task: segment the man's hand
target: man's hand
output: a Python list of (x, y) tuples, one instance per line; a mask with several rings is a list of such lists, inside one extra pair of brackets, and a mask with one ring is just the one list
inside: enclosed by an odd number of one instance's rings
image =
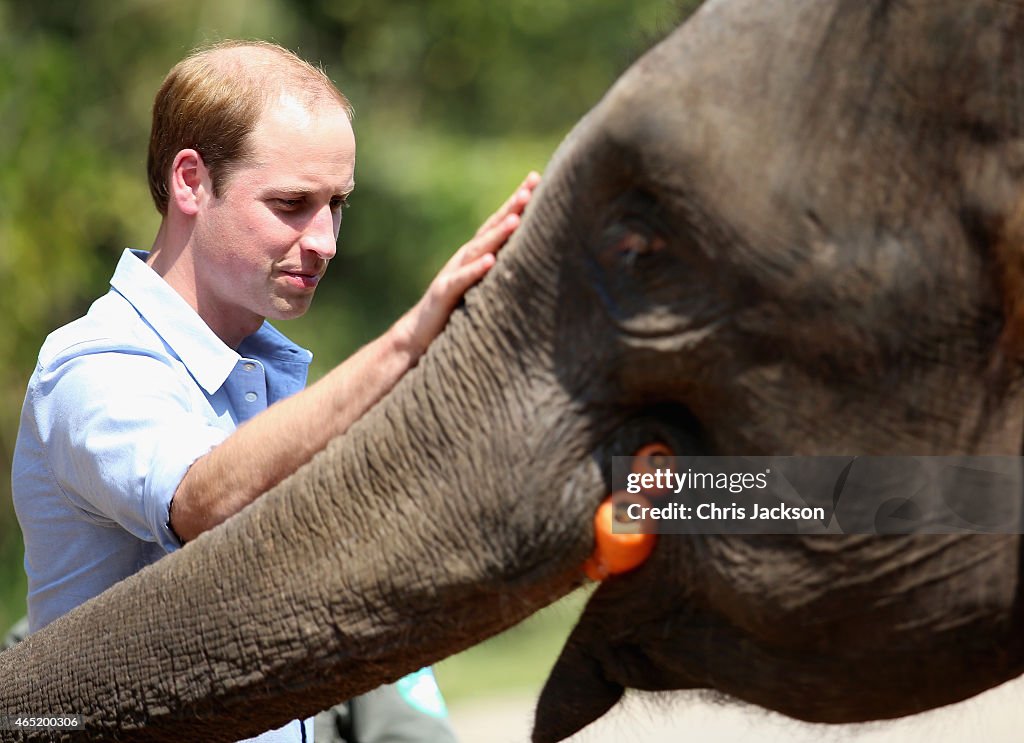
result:
[(413, 365), (444, 327), (450, 315), (466, 291), (481, 279), (495, 263), (497, 251), (502, 247), (518, 226), (523, 212), (541, 178), (537, 172), (530, 172), (523, 182), (502, 206), (484, 222), (474, 237), (457, 251), (441, 270), (418, 303), (395, 324), (394, 330), (398, 335), (400, 346), (407, 349)]

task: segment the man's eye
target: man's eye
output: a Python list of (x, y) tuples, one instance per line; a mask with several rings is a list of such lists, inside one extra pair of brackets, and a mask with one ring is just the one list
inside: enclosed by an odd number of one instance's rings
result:
[(301, 204), (301, 199), (291, 199), (279, 198), (274, 200), (278, 208), (285, 211), (295, 211)]
[(338, 211), (345, 208), (349, 206), (347, 199), (338, 197), (331, 200), (330, 206), (333, 211)]

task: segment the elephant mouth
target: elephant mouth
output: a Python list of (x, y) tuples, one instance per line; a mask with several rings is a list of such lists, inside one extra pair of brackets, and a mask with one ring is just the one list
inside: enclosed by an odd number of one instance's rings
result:
[(653, 443), (663, 444), (676, 456), (707, 456), (712, 454), (703, 426), (692, 412), (684, 406), (672, 403), (667, 405), (647, 406), (630, 416), (626, 422), (618, 426), (612, 434), (595, 452), (610, 491), (614, 484), (612, 475), (614, 458), (632, 456), (646, 446)]
[[(597, 601), (591, 600), (580, 623), (569, 639), (547, 682), (538, 705), (533, 737), (534, 743), (554, 743), (565, 739), (599, 717), (618, 702), (628, 685), (640, 688), (680, 688), (679, 677), (646, 657), (639, 647), (625, 654), (639, 665), (625, 676), (648, 679), (646, 684), (631, 683), (611, 671), (617, 667), (622, 671), (623, 656), (608, 662), (607, 651), (619, 657), (625, 646), (611, 640), (617, 632), (590, 631), (601, 622), (600, 614), (620, 615), (623, 603), (635, 604), (638, 611), (643, 604), (637, 593), (643, 593), (650, 584), (650, 573), (658, 565), (638, 565), (635, 575), (628, 572), (614, 576), (600, 587)], [(705, 456), (710, 452), (704, 431), (697, 418), (685, 406), (671, 404), (646, 407), (636, 412), (619, 425), (593, 453), (601, 469), (607, 493), (612, 493), (615, 483), (615, 459), (633, 456), (654, 444), (676, 456)], [(628, 636), (631, 628), (619, 626), (618, 631)], [(663, 681), (650, 686), (651, 678)]]

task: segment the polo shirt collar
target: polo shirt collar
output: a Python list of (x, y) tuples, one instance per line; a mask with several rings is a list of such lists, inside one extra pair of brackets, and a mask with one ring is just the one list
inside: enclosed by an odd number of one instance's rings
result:
[(127, 300), (181, 361), (198, 384), (211, 396), (222, 386), (241, 358), (239, 354), (222, 342), (196, 312), (164, 279), (145, 263), (148, 254), (144, 251), (125, 249), (110, 281), (110, 286)]

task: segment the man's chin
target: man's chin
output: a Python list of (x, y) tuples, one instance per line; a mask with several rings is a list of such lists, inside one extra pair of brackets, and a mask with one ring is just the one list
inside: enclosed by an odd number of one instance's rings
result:
[(312, 291), (307, 296), (301, 297), (276, 298), (270, 311), (266, 316), (267, 320), (277, 321), (298, 319), (307, 313), (312, 303)]

